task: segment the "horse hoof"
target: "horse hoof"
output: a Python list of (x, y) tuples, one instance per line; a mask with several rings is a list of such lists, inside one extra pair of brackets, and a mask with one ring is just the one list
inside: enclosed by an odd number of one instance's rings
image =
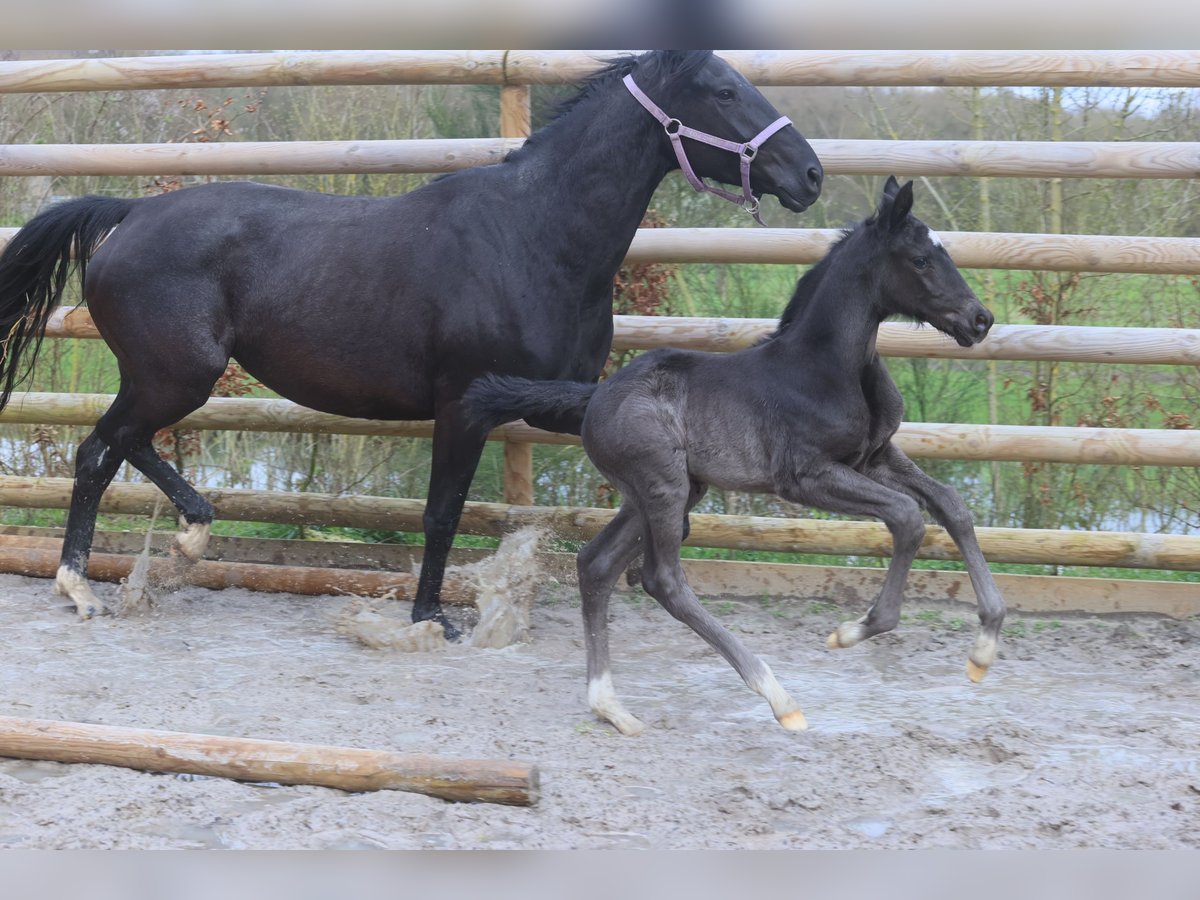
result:
[(798, 709), (781, 716), (778, 720), (779, 723), (785, 730), (797, 732), (807, 730), (807, 721), (802, 711)]
[(190, 562), (197, 562), (203, 557), (210, 535), (211, 523), (195, 523), (189, 524), (181, 518), (180, 522), (182, 530), (176, 534), (176, 541), (179, 549)]
[(838, 637), (838, 633), (836, 630), (827, 637), (826, 644), (827, 648), (832, 649), (840, 649), (841, 645)]
[(972, 660), (968, 659), (966, 667), (967, 675), (971, 682), (976, 683), (981, 682), (988, 672), (988, 667), (979, 665)]
[(639, 719), (627, 713), (623, 715), (603, 715), (603, 717), (613, 725), (622, 735), (633, 737), (639, 736), (644, 730), (644, 725)]
[(60, 566), (56, 574), (55, 583), (55, 592), (68, 598), (73, 602), (75, 610), (81, 621), (86, 621), (98, 615), (108, 615), (110, 612), (103, 602), (97, 598), (84, 576), (65, 566)]

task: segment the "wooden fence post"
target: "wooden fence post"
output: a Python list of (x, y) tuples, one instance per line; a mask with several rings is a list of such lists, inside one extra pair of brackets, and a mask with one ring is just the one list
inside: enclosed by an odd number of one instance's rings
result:
[[(534, 500), (533, 485), (533, 444), (506, 441), (504, 453), (504, 498), (506, 503), (517, 505), (532, 505)], [(503, 85), (501, 89), (500, 120), (501, 137), (522, 138), (528, 137), (531, 131), (530, 89), (528, 85)]]

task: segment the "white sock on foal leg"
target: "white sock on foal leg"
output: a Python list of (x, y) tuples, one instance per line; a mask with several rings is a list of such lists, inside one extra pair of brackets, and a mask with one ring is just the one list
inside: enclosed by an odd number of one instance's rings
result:
[(627, 711), (615, 694), (610, 672), (606, 671), (600, 676), (590, 681), (588, 687), (588, 699), (590, 707), (596, 715), (612, 724), (624, 735), (635, 736), (641, 733), (644, 728), (643, 723)]

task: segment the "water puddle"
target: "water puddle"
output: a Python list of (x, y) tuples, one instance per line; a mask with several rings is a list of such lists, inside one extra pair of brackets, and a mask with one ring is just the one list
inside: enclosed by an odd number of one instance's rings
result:
[(869, 817), (858, 817), (845, 822), (847, 827), (869, 838), (880, 838), (891, 828), (892, 823), (886, 820)]

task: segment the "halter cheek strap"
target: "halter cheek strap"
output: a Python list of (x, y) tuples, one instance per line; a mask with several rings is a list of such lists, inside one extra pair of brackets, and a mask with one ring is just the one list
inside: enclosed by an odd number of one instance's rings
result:
[[(622, 81), (636, 100), (661, 123), (671, 142), (679, 165), (688, 181), (697, 192), (709, 192), (745, 208), (760, 225), (764, 225), (759, 210), (759, 199), (753, 195), (750, 185), (750, 166), (757, 154), (758, 148), (777, 132), (792, 122), (787, 116), (781, 116), (748, 141), (741, 143), (731, 141), (685, 126), (677, 119), (670, 117), (647, 96), (636, 84), (631, 75), (626, 75)], [(708, 185), (696, 174), (687, 157), (681, 140), (686, 137), (739, 155), (742, 187), (741, 195)]]

